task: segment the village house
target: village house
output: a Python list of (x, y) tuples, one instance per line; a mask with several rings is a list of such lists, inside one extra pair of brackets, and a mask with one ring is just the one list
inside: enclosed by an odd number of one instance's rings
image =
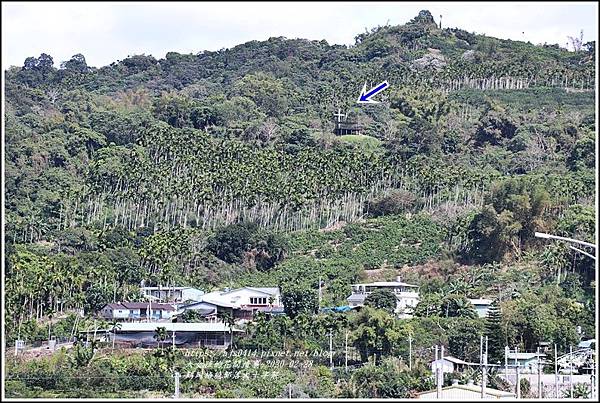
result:
[(509, 365), (518, 365), (520, 368), (520, 372), (524, 374), (529, 373), (538, 373), (538, 364), (542, 366), (542, 372), (543, 370), (543, 358), (547, 355), (543, 353), (533, 353), (521, 352), (517, 353), (513, 352), (506, 352), (506, 357)]
[(116, 320), (121, 319), (129, 319), (130, 311), (119, 303), (110, 303), (103, 306), (100, 311), (100, 316), (106, 319)]
[(272, 313), (274, 314), (283, 312), (283, 308), (280, 291), (278, 287), (244, 287), (233, 290), (227, 289), (221, 291), (215, 291), (205, 294), (200, 297), (200, 301), (178, 307), (178, 316), (189, 310), (195, 310), (202, 316), (210, 319), (217, 316), (220, 312), (227, 312), (231, 314), (234, 319), (251, 320), (254, 314), (258, 312)]
[(140, 287), (141, 294), (148, 300), (152, 300), (158, 302), (179, 303), (183, 303), (189, 301), (200, 301), (204, 291), (191, 287), (169, 287), (155, 286), (153, 287)]
[(170, 304), (146, 302), (120, 302), (106, 304), (99, 312), (100, 316), (106, 319), (112, 320), (133, 321), (145, 320), (149, 319), (156, 320), (169, 320), (175, 312), (175, 308)]
[(430, 367), (433, 373), (439, 368), (444, 373), (461, 372), (465, 370), (469, 365), (473, 364), (451, 356), (445, 356), (441, 359), (435, 360), (430, 362)]
[(233, 303), (239, 304), (241, 307), (252, 308), (258, 310), (263, 310), (270, 307), (282, 307), (280, 291), (278, 287), (242, 287), (244, 288), (235, 289), (224, 293), (223, 296)]
[(367, 296), (376, 290), (388, 290), (395, 294), (397, 301), (395, 312), (400, 318), (411, 318), (413, 310), (419, 302), (419, 286), (401, 282), (398, 277), (396, 282), (377, 282), (352, 285), (352, 293), (347, 299), (349, 307), (363, 306)]

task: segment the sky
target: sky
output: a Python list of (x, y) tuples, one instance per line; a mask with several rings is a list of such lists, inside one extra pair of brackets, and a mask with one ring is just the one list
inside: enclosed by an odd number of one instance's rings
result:
[(417, 15), (420, 10), (428, 9), (439, 23), (441, 14), (443, 27), (458, 27), (468, 31), (506, 39), (523, 40), (538, 44), (546, 43), (566, 46), (568, 36), (577, 36), (584, 30), (584, 42), (596, 39), (598, 28), (598, 5), (594, 2), (558, 3), (525, 2), (503, 3), (431, 2), (368, 2), (226, 3), (181, 3), (177, 2), (159, 3), (88, 3), (2, 2), (2, 63), (5, 69), (11, 65), (21, 66), (26, 57), (48, 53), (54, 58), (55, 66), (79, 53), (84, 54), (89, 66), (100, 67), (132, 55), (147, 54), (161, 59), (167, 52), (196, 53), (205, 50), (213, 51), (234, 46), (252, 40), (265, 40), (271, 37), (304, 38), (314, 40), (326, 39), (329, 44), (352, 45), (356, 35), (376, 26), (388, 23), (392, 25), (404, 24)]

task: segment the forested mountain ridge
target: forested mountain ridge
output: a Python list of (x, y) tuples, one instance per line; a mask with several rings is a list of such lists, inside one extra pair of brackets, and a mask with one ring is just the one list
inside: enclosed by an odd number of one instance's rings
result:
[[(594, 239), (594, 133), (595, 43), (584, 44), (576, 51), (486, 37), (458, 29), (439, 29), (427, 11), (403, 26), (383, 26), (357, 36), (355, 46), (330, 46), (324, 41), (278, 38), (250, 42), (225, 50), (188, 55), (169, 52), (163, 60), (140, 54), (101, 68), (90, 68), (81, 54), (55, 68), (47, 53), (6, 71), (5, 151), (7, 272), (7, 317), (18, 324), (67, 308), (84, 307), (89, 313), (111, 299), (134, 298), (140, 280), (158, 284), (189, 284), (203, 288), (230, 283), (272, 282), (282, 286), (303, 276), (312, 288), (316, 272), (326, 269), (332, 281), (340, 277), (325, 297), (332, 303), (342, 303), (349, 283), (364, 275), (364, 270), (396, 268), (449, 257), (472, 265), (523, 259), (523, 250), (553, 269), (567, 265), (583, 274), (586, 293), (591, 291), (589, 261), (535, 241), (533, 231), (540, 229)], [(366, 135), (357, 139), (331, 135), (334, 113), (340, 108), (361, 124)], [(391, 84), (380, 105), (358, 106), (354, 102), (364, 81), (375, 84), (385, 79)], [(367, 222), (333, 230), (317, 252), (303, 245), (321, 229), (371, 217)], [(390, 243), (406, 241), (407, 233), (423, 234), (425, 246), (416, 253)], [(373, 236), (378, 230), (390, 235), (389, 246)]]

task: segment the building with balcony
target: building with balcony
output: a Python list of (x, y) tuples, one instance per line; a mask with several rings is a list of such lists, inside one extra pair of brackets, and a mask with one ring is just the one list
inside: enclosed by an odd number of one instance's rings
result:
[(386, 290), (390, 291), (396, 296), (397, 302), (395, 313), (401, 318), (408, 318), (412, 317), (412, 312), (418, 303), (419, 297), (418, 286), (402, 282), (398, 277), (396, 282), (377, 282), (352, 285), (352, 293), (347, 299), (349, 307), (355, 307), (364, 305), (365, 298), (375, 290)]
[(280, 291), (278, 287), (243, 287), (238, 289), (226, 290), (221, 293), (219, 299), (225, 301), (242, 308), (247, 308), (257, 310), (263, 310), (270, 307), (275, 308), (282, 307), (281, 296)]

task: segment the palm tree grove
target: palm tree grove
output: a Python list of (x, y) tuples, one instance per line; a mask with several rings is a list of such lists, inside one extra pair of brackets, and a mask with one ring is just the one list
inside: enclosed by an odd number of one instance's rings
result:
[(293, 39), (273, 35), (212, 51), (197, 49), (192, 53), (167, 50), (162, 58), (138, 51), (104, 66), (90, 66), (83, 51), (64, 61), (52, 56), (54, 48), (28, 55), (20, 65), (4, 65), (3, 164), (3, 398), (41, 398), (209, 398), (340, 398), (448, 399), (460, 392), (463, 399), (597, 398), (597, 275), (596, 32), (566, 32), (561, 45), (500, 38), (476, 32), (469, 26), (451, 27), (451, 17), (424, 10), (398, 24), (385, 23), (355, 33), (353, 44), (341, 45), (318, 39)]

